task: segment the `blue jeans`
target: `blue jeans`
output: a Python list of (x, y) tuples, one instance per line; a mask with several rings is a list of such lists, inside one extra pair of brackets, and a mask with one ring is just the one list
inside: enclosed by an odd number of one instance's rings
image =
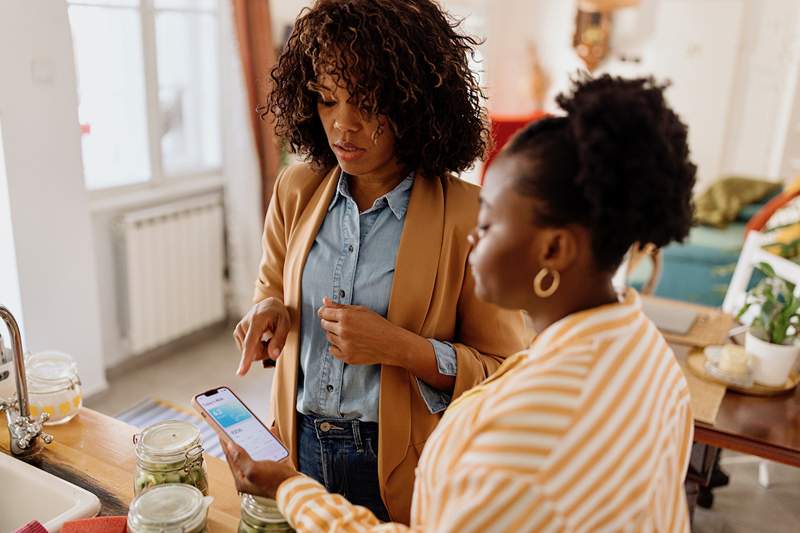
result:
[(331, 418), (317, 418), (298, 413), (298, 467), (300, 471), (324, 485), (329, 492), (340, 494), (353, 504), (363, 506), (371, 510), (380, 521), (389, 521), (389, 516), (380, 494), (377, 457), (378, 453), (378, 423), (373, 423)]

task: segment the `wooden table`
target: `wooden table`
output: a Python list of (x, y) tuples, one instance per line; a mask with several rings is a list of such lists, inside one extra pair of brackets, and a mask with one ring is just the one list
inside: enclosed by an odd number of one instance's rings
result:
[[(695, 441), (718, 448), (722, 448), (749, 454), (800, 468), (800, 386), (792, 392), (775, 397), (761, 397), (746, 395), (727, 390), (714, 424), (695, 423)], [(703, 340), (701, 345), (726, 343), (730, 328), (736, 324), (733, 317), (724, 313), (720, 309), (670, 299), (642, 295), (642, 301), (670, 307), (676, 310), (697, 313), (699, 318), (688, 335), (677, 335), (663, 332), (678, 358), (685, 359), (690, 349), (689, 345)]]
[[(97, 495), (101, 502), (101, 516), (126, 515), (133, 496), (133, 481), (136, 463), (132, 437), (138, 431), (134, 427), (84, 407), (76, 418), (64, 425), (47, 427), (46, 431), (55, 436), (55, 442), (46, 446), (32, 464), (59, 477), (84, 488)], [(209, 511), (208, 529), (210, 533), (235, 532), (238, 528), (240, 509), (240, 502), (231, 473), (226, 463), (214, 457), (205, 456), (209, 480), (209, 495), (215, 497)], [(0, 423), (0, 451), (9, 453), (8, 432), (4, 414)]]
[[(725, 395), (715, 422), (713, 426), (699, 422), (695, 423), (695, 441), (717, 447), (749, 454), (796, 467), (800, 467), (800, 386), (792, 392), (784, 395), (769, 397), (759, 397), (741, 394), (728, 390)], [(673, 349), (678, 357), (686, 357), (689, 351), (689, 347), (672, 344)]]

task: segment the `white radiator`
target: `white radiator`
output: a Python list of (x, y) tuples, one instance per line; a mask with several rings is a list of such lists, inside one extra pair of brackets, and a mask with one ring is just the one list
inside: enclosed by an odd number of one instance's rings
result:
[(214, 194), (179, 201), (152, 208), (130, 212), (122, 216), (118, 225), (118, 244), (121, 326), (131, 354), (137, 354), (152, 349), (225, 318), (224, 286), (225, 262), (222, 196)]

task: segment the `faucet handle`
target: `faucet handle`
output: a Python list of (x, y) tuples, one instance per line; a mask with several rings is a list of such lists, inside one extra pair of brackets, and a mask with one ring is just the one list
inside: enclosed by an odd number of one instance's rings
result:
[(7, 410), (13, 411), (18, 410), (18, 401), (15, 395), (11, 397), (6, 399), (0, 398), (0, 413)]
[(20, 448), (25, 449), (29, 447), (34, 442), (37, 437), (41, 436), (43, 441), (48, 444), (54, 440), (53, 436), (42, 431), (43, 427), (43, 423), (49, 419), (49, 413), (43, 412), (35, 419), (31, 417), (19, 417), (14, 421), (17, 426), (18, 443)]

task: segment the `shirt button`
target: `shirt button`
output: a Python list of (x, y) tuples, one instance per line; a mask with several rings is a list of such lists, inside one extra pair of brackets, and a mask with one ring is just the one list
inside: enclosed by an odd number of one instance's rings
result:
[(344, 289), (340, 289), (339, 294), (340, 298), (344, 299), (346, 294)]
[(333, 386), (329, 384), (326, 388), (328, 392), (333, 392), (334, 388)]
[(353, 245), (349, 245), (348, 250), (351, 253), (353, 253), (354, 250), (354, 246)]

